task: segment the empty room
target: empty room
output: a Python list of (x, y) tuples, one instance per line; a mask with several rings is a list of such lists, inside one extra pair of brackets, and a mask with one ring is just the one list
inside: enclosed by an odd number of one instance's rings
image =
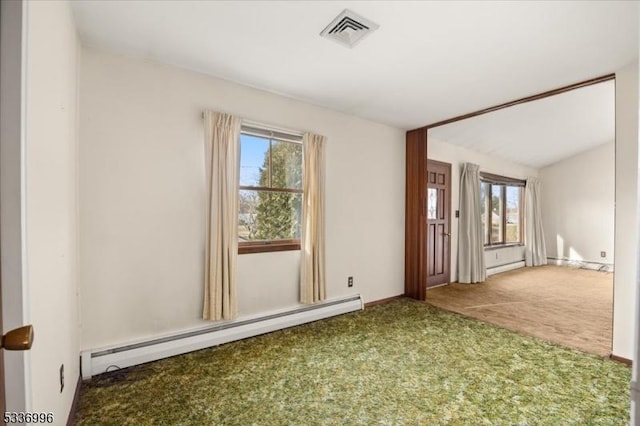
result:
[[(360, 424), (633, 424), (638, 324), (638, 17), (638, 2), (180, 1), (13, 0), (0, 2), (0, 222), (1, 324), (0, 401), (5, 424)], [(587, 304), (590, 276), (605, 280), (604, 309)], [(463, 293), (490, 288), (500, 279), (504, 290), (467, 303)], [(587, 333), (586, 317), (600, 312), (609, 329)], [(571, 334), (581, 344), (601, 340), (598, 351), (555, 338), (548, 333)], [(432, 295), (458, 288), (451, 306), (440, 306)], [(518, 273), (556, 271), (524, 284)], [(546, 320), (567, 313), (560, 326)], [(509, 296), (519, 286), (530, 293)]]
[[(612, 347), (615, 160), (615, 83), (612, 75), (530, 102), (438, 127), (429, 130), (430, 160), (448, 164), (452, 169), (450, 204), (442, 212), (452, 236), (445, 236), (429, 227), (429, 276), (427, 301), (434, 305), (602, 356), (610, 356)], [(464, 163), (478, 163), (480, 172), (480, 217), (482, 241), (479, 247), (487, 274), (471, 281), (487, 285), (454, 284), (446, 287), (442, 285), (457, 281), (457, 272), (465, 269), (463, 253), (468, 249), (458, 237), (465, 229), (465, 218), (459, 219), (462, 190), (460, 176)], [(535, 253), (530, 241), (535, 241), (533, 212), (537, 205), (539, 212), (540, 253)], [(537, 199), (527, 192), (527, 187), (538, 180)], [(449, 268), (433, 267), (438, 259), (449, 259)], [(452, 271), (450, 279), (440, 280), (439, 276)], [(443, 256), (438, 251), (451, 251)], [(438, 199), (432, 208), (437, 209)], [(428, 190), (435, 194), (435, 187)]]

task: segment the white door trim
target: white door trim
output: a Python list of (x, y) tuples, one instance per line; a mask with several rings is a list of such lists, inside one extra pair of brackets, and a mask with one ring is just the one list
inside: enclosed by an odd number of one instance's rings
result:
[[(24, 0), (2, 1), (0, 15), (0, 61), (2, 65), (0, 75), (0, 163), (0, 256), (2, 280), (2, 298), (3, 332), (29, 323), (28, 290), (26, 285), (25, 228), (25, 157), (25, 138), (26, 62), (27, 6)], [(28, 351), (13, 351), (4, 353), (5, 371), (6, 411), (25, 412), (30, 411), (31, 397)]]

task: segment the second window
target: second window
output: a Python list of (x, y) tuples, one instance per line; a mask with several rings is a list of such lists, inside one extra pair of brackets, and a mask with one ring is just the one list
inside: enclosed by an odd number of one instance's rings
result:
[(498, 246), (510, 244), (523, 244), (523, 193), (524, 181), (487, 174), (481, 174), (481, 213), (485, 246)]

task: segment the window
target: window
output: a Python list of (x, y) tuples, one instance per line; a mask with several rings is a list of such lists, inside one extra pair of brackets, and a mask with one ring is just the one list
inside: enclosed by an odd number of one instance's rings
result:
[(522, 203), (524, 181), (485, 173), (481, 173), (481, 217), (483, 228), (485, 246), (497, 246), (523, 243), (523, 201)]
[(275, 132), (256, 127), (242, 126), (240, 137), (240, 168), (238, 229), (239, 253), (248, 253), (285, 250), (295, 250), (300, 248), (300, 238), (302, 199), (302, 151), (301, 136)]

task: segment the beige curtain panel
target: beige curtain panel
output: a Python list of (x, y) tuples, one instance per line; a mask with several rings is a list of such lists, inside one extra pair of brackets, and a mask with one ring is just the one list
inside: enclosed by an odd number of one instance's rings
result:
[(304, 172), (303, 179), (304, 192), (303, 197), (301, 241), (301, 292), (301, 302), (307, 304), (325, 300), (326, 296), (325, 271), (325, 258), (324, 177), (325, 157), (324, 148), (326, 137), (309, 133), (305, 133), (303, 137)]
[(484, 253), (484, 245), (480, 198), (480, 173), (478, 164), (465, 163), (462, 170), (460, 186), (460, 211), (458, 237), (458, 282), (463, 283), (478, 283), (486, 280), (486, 269)]
[(238, 247), (237, 237), (238, 221), (239, 149), (240, 119), (228, 114), (206, 111), (204, 115), (205, 125), (205, 153), (207, 186), (206, 199), (205, 270), (203, 320), (233, 319), (237, 314), (236, 279), (236, 267)]
[(542, 221), (542, 217), (540, 204), (541, 190), (541, 185), (537, 178), (528, 178), (526, 182), (525, 191), (525, 266), (539, 266), (547, 264), (546, 246)]

